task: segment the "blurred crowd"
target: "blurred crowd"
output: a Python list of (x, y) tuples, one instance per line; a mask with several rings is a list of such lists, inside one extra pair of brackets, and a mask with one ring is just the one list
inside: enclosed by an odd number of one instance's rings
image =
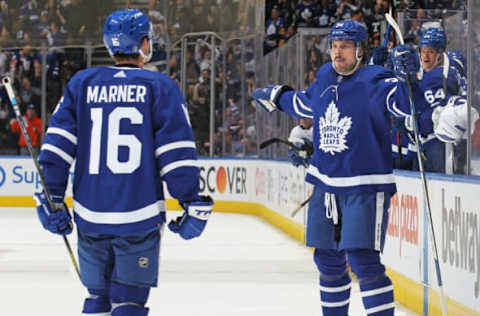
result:
[[(150, 15), (156, 35), (154, 55), (151, 69), (164, 72), (176, 81), (184, 90), (197, 142), (197, 147), (200, 155), (208, 155), (211, 151), (215, 155), (252, 156), (258, 153), (257, 135), (263, 126), (258, 126), (255, 108), (250, 105), (250, 96), (254, 86), (259, 65), (254, 64), (260, 50), (267, 54), (286, 44), (301, 28), (328, 28), (336, 21), (342, 19), (353, 19), (365, 24), (369, 31), (369, 45), (373, 47), (381, 44), (381, 25), (389, 8), (389, 0), (267, 0), (265, 4), (265, 20), (264, 29), (256, 30), (256, 1), (239, 0), (137, 0), (124, 2), (139, 4)], [(47, 122), (49, 116), (61, 96), (64, 85), (75, 72), (88, 66), (86, 43), (92, 44), (96, 51), (101, 45), (103, 24), (105, 18), (119, 2), (114, 0), (0, 0), (0, 74), (10, 74), (14, 81), (22, 112)], [(397, 10), (413, 9), (416, 15), (412, 20), (410, 36), (414, 42), (420, 31), (416, 19), (431, 19), (433, 15), (441, 16), (447, 10), (464, 10), (464, 1), (426, 0), (394, 0)], [(0, 94), (0, 154), (23, 154), (21, 134), (15, 129), (14, 116), (6, 102), (6, 95)], [(329, 59), (324, 37), (312, 36), (306, 47), (304, 84), (308, 85), (314, 80), (317, 69)], [(215, 32), (223, 39), (208, 34), (188, 37), (185, 62), (182, 58), (180, 37), (189, 32)], [(46, 67), (46, 117), (42, 117), (42, 62)], [(214, 136), (212, 142), (210, 138), (210, 107), (213, 103)], [(264, 30), (263, 47), (259, 47), (256, 34)], [(183, 61), (185, 65), (185, 82), (180, 82)], [(108, 64), (108, 56), (101, 61), (92, 65)]]
[[(196, 36), (189, 38), (189, 44), (186, 53), (185, 97), (189, 106), (190, 117), (195, 118), (192, 123), (197, 143), (197, 148), (200, 155), (208, 155), (211, 149), (215, 155), (252, 155), (256, 152), (255, 135), (255, 108), (247, 105), (246, 96), (250, 96), (254, 86), (254, 54), (253, 40), (235, 39), (228, 41), (226, 46), (221, 46), (217, 38), (213, 37), (214, 48), (212, 44), (212, 36), (206, 35), (204, 36)], [(181, 57), (179, 53), (170, 55), (169, 66), (170, 76), (181, 85), (179, 80), (181, 68), (180, 61)], [(214, 130), (215, 136), (210, 150), (210, 109), (212, 103), (214, 107)]]

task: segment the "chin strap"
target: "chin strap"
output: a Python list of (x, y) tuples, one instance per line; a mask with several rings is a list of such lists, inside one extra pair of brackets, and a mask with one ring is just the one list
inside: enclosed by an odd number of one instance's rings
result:
[(139, 52), (139, 53), (143, 60), (144, 64), (148, 63), (151, 59), (152, 58), (153, 50), (152, 40), (148, 40), (149, 44), (149, 53), (147, 56), (140, 47)]

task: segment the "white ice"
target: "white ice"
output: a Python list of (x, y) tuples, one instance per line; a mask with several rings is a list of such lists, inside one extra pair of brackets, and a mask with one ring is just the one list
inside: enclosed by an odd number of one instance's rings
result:
[[(162, 243), (160, 271), (158, 288), (152, 289), (149, 300), (150, 315), (181, 316), (295, 316), (321, 316), (318, 289), (318, 274), (312, 260), (312, 252), (280, 231), (258, 218), (246, 215), (214, 213), (211, 217), (204, 234), (196, 240), (185, 241), (165, 229)], [(74, 273), (61, 237), (55, 236), (44, 231), (37, 219), (33, 208), (0, 208), (0, 315), (25, 316), (67, 316), (80, 315), (85, 291)], [(358, 284), (354, 284), (349, 315), (356, 316), (365, 316), (359, 294)], [(396, 316), (411, 316), (416, 315), (398, 305)], [(69, 236), (70, 243), (75, 246), (75, 234)], [(172, 218), (181, 213), (169, 212), (167, 217)]]

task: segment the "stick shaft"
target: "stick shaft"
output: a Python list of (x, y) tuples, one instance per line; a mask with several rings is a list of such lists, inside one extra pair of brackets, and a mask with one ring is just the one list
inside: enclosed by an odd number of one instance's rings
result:
[(293, 217), (308, 203), (309, 203), (312, 198), (313, 194), (313, 192), (309, 197), (293, 210), (291, 214), (291, 217)]
[[(35, 167), (40, 179), (41, 185), (51, 209), (55, 211), (55, 206), (52, 200), (50, 192), (46, 184), (45, 178), (42, 170), (40, 167), (37, 156), (33, 150), (33, 147), (22, 116), (12, 87), (11, 79), (9, 77), (5, 77), (1, 80), (6, 90), (16, 117), (21, 129), (28, 149), (32, 157)], [(66, 236), (62, 235), (68, 253), (77, 274), (80, 279), (80, 271), (76, 260), (69, 242)]]
[[(413, 96), (412, 85), (409, 77), (407, 75), (406, 79), (408, 90), (410, 106), (410, 110), (413, 116), (413, 126), (415, 139), (417, 147), (417, 156), (421, 178), (423, 194), (425, 198), (429, 220), (430, 230), (429, 230), (431, 239), (433, 244), (433, 257), (435, 263), (436, 275), (440, 294), (440, 298), (442, 309), (442, 315), (445, 316), (447, 315), (446, 301), (444, 292), (440, 266), (438, 256), (438, 249), (435, 235), (434, 226), (428, 187), (421, 154), (417, 118)], [(398, 25), (391, 15), (386, 14), (387, 21), (395, 31), (401, 44), (404, 44), (403, 36)]]

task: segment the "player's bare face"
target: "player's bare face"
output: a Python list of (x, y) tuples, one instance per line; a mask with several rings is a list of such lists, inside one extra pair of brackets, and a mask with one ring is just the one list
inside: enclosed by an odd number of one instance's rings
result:
[(437, 52), (435, 48), (427, 46), (422, 46), (420, 49), (420, 55), (422, 66), (425, 71), (429, 71), (436, 67), (441, 59), (441, 53)]
[(333, 40), (331, 46), (331, 58), (336, 70), (341, 73), (348, 73), (353, 70), (356, 64), (356, 50), (355, 43), (350, 40)]

